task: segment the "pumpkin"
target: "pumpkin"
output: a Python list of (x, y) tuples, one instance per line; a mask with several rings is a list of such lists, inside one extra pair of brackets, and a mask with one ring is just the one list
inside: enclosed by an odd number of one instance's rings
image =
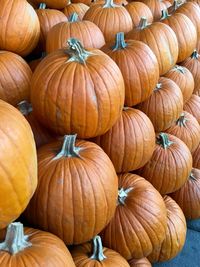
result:
[(166, 132), (175, 136), (182, 140), (188, 147), (192, 153), (195, 149), (196, 149), (200, 141), (200, 126), (198, 122), (194, 116), (189, 113), (185, 111), (186, 112), (183, 112), (177, 121), (169, 128), (164, 132)]
[(91, 138), (103, 134), (111, 128), (117, 120), (121, 114), (124, 102), (124, 83), (122, 75), (116, 63), (100, 50), (94, 49), (85, 50), (79, 41), (73, 38), (68, 40), (69, 48), (60, 50), (45, 57), (33, 74), (31, 92), (31, 100), (35, 114), (39, 120), (44, 125), (58, 134), (63, 135), (67, 133), (77, 133), (80, 138)]
[(93, 141), (102, 147), (111, 160), (115, 168), (118, 173), (131, 171), (139, 168), (145, 165), (150, 159), (152, 155), (155, 148), (155, 134), (153, 126), (151, 122), (147, 116), (142, 112), (136, 109), (130, 108), (124, 108), (124, 109), (120, 118), (112, 128), (102, 136), (99, 136), (93, 139)]
[(62, 10), (64, 14), (65, 14), (68, 19), (70, 19), (71, 15), (74, 13), (76, 13), (78, 16), (80, 20), (82, 20), (84, 15), (85, 15), (86, 11), (90, 8), (85, 4), (81, 3), (70, 3)]
[(133, 25), (133, 27), (138, 27), (140, 22), (141, 17), (146, 17), (148, 23), (152, 23), (153, 21), (153, 16), (151, 11), (148, 6), (141, 2), (137, 2), (133, 1), (135, 2), (130, 2), (129, 4), (125, 6), (126, 9), (129, 13), (132, 19)]
[(200, 97), (200, 61), (198, 52), (195, 49), (191, 56), (186, 59), (186, 60), (181, 63), (181, 65), (189, 69), (193, 76), (194, 80), (194, 89), (193, 93), (199, 95)]
[(198, 169), (193, 168), (191, 172), (188, 177), (187, 182), (177, 191), (170, 195), (178, 204), (181, 208), (184, 214), (187, 219), (195, 219), (200, 218), (200, 196), (199, 191), (200, 193), (200, 170)]
[(29, 54), (36, 46), (38, 42), (40, 34), (40, 26), (38, 18), (36, 13), (31, 5), (25, 0), (1, 0), (0, 18), (0, 50), (6, 50), (11, 51), (20, 55), (25, 56)]
[(183, 99), (184, 103), (187, 102), (192, 95), (194, 88), (194, 79), (192, 73), (185, 67), (177, 65), (176, 65), (163, 76), (169, 78), (172, 80), (178, 85), (181, 90), (183, 95)]
[(34, 229), (28, 228), (23, 229), (23, 224), (16, 222), (9, 225), (7, 230), (6, 237), (4, 242), (0, 243), (0, 263), (1, 267), (12, 267), (16, 266), (21, 267), (31, 267), (35, 266), (40, 267), (44, 266), (75, 267), (73, 260), (68, 250), (62, 240), (55, 236), (49, 233)]
[(40, 44), (42, 51), (45, 51), (46, 49), (46, 41), (47, 35), (50, 29), (55, 25), (61, 22), (63, 22), (67, 21), (67, 18), (61, 11), (52, 9), (46, 9), (46, 4), (42, 3), (36, 11), (37, 14), (40, 22)]
[(40, 62), (41, 62), (46, 55), (45, 51), (44, 53), (43, 51), (41, 57), (34, 59), (30, 61), (28, 62), (30, 63), (28, 63), (33, 73)]
[(26, 207), (32, 196), (37, 186), (37, 161), (35, 145), (31, 129), (28, 123), (18, 110), (9, 104), (1, 100), (0, 101), (0, 142), (1, 146), (0, 153), (0, 193), (0, 229), (4, 228), (18, 217)]
[(123, 6), (117, 5), (113, 3), (113, 0), (106, 0), (104, 4), (99, 5), (99, 4), (92, 5), (86, 13), (85, 12), (84, 20), (88, 20), (92, 22), (98, 26), (100, 28), (104, 35), (106, 42), (113, 41), (114, 41), (115, 37), (115, 35), (119, 32), (123, 32), (127, 33), (132, 29), (133, 25), (131, 17), (128, 11)]
[(73, 244), (80, 244), (88, 241), (103, 229), (108, 223), (112, 217), (116, 207), (118, 184), (117, 176), (111, 161), (102, 149), (94, 143), (85, 141), (77, 140), (75, 135), (69, 135), (64, 138), (63, 144), (59, 141), (51, 143), (39, 148), (38, 153), (38, 187), (25, 213), (25, 217), (30, 224), (55, 234), (59, 237), (68, 245)]
[(183, 97), (180, 89), (175, 82), (170, 79), (165, 77), (160, 77), (159, 82), (154, 90), (152, 95), (145, 101), (136, 106), (142, 111), (149, 117), (153, 124), (156, 132), (160, 132), (165, 130), (171, 126), (179, 117), (183, 109)]
[(188, 100), (184, 106), (184, 111), (186, 111), (193, 115), (197, 120), (200, 125), (200, 108), (199, 110), (200, 104), (200, 97), (196, 95), (193, 94), (189, 100)]
[(156, 247), (161, 244), (165, 236), (167, 221), (167, 217), (164, 201), (156, 189), (147, 181), (143, 178), (135, 174), (126, 173), (118, 176), (119, 180), (118, 203), (114, 216), (106, 227), (102, 232), (101, 235), (104, 245), (118, 252), (128, 260), (134, 258), (138, 259), (146, 256), (150, 254), (154, 247)]
[(30, 85), (32, 74), (32, 72), (29, 66), (23, 58), (16, 54), (11, 52), (5, 51), (0, 51), (0, 70), (1, 68), (0, 77), (0, 99), (1, 99), (15, 106), (17, 105), (17, 103), (25, 99), (29, 101), (30, 95)]
[(170, 26), (175, 33), (178, 41), (178, 47), (179, 49), (177, 62), (181, 62), (191, 55), (191, 54), (196, 47), (197, 41), (197, 32), (195, 27), (191, 20), (185, 15), (181, 13), (174, 13), (172, 16), (168, 15), (168, 14), (167, 10), (163, 10), (162, 13), (161, 22), (166, 24)]
[(74, 12), (68, 22), (63, 22), (56, 25), (50, 30), (47, 36), (46, 46), (46, 50), (48, 54), (59, 49), (66, 47), (66, 40), (72, 37), (78, 39), (82, 43), (84, 47), (89, 48), (100, 48), (105, 44), (105, 40), (103, 34), (99, 28), (93, 23), (89, 21), (79, 21), (78, 19), (78, 15)]
[(18, 103), (18, 107), (19, 111), (23, 114), (29, 123), (31, 127), (34, 137), (36, 145), (37, 148), (54, 140), (53, 135), (52, 133), (51, 133), (40, 124), (36, 118), (33, 113), (32, 107), (30, 103), (26, 101), (20, 101), (22, 102)]
[(103, 46), (101, 50), (107, 54), (116, 62), (120, 69), (122, 73), (124, 79), (125, 85), (125, 106), (133, 106), (147, 99), (152, 93), (154, 88), (155, 88), (159, 78), (159, 66), (156, 57), (149, 47), (145, 44), (143, 42), (131, 40), (124, 40), (124, 33), (117, 33), (115, 43), (111, 42)]
[[(42, 0), (42, 3), (46, 4), (48, 8), (58, 9), (62, 9), (67, 5), (68, 1), (66, 0)], [(37, 4), (40, 4), (41, 2), (41, 0), (35, 0), (33, 1)]]
[(200, 169), (200, 142), (198, 146), (196, 149), (192, 154), (193, 160), (193, 167), (199, 169)]
[(142, 17), (139, 25), (137, 28), (133, 28), (126, 36), (127, 39), (139, 40), (145, 43), (149, 46), (156, 56), (159, 64), (160, 75), (164, 74), (172, 68), (176, 63), (178, 56), (178, 41), (176, 36), (174, 32), (169, 26), (165, 24), (160, 22), (156, 22), (149, 25), (147, 21), (147, 19)]
[(142, 258), (140, 259), (133, 259), (129, 261), (129, 263), (130, 267), (152, 267), (152, 266), (148, 259), (146, 258)]
[(166, 236), (163, 242), (159, 247), (154, 249), (152, 253), (148, 256), (148, 259), (152, 262), (164, 262), (169, 260), (177, 256), (177, 255), (182, 249), (184, 245), (186, 237), (186, 221), (183, 213), (181, 209), (178, 205), (171, 197), (165, 195), (164, 199), (167, 210), (167, 227)]
[(175, 191), (182, 187), (187, 180), (192, 168), (192, 156), (187, 146), (178, 138), (172, 135), (164, 133), (160, 133), (157, 137), (157, 143), (153, 155), (150, 160), (145, 166), (138, 170), (138, 174), (139, 174), (149, 181), (162, 195), (170, 193)]
[(129, 265), (127, 261), (118, 253), (108, 248), (103, 248), (102, 243), (100, 236), (95, 236), (93, 239), (93, 244), (89, 243), (84, 244), (76, 247), (72, 249), (71, 253), (76, 266), (77, 267), (83, 267), (87, 266), (94, 267), (102, 267), (100, 266), (109, 267), (129, 267)]

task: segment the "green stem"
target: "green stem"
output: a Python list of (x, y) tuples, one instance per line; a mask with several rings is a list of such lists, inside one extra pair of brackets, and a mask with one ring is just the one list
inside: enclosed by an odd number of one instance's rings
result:
[(113, 51), (123, 49), (127, 47), (127, 45), (124, 38), (124, 32), (120, 32), (116, 34), (115, 43), (115, 44), (112, 48)]
[(176, 123), (178, 125), (181, 127), (186, 127), (186, 123), (188, 120), (185, 116), (185, 115), (184, 111), (178, 119)]
[(25, 116), (26, 116), (30, 113), (31, 113), (33, 109), (32, 108), (31, 102), (30, 104), (29, 102), (25, 100), (23, 101), (22, 101), (17, 105), (20, 112)]
[(54, 158), (54, 160), (61, 159), (59, 158), (66, 157), (80, 157), (79, 154), (80, 148), (75, 146), (75, 143), (77, 135), (65, 135), (64, 138), (63, 144), (61, 150)]
[(168, 14), (168, 10), (167, 9), (163, 9), (161, 12), (162, 16), (161, 14), (161, 20), (163, 20), (168, 18), (171, 16)]
[(130, 188), (124, 189), (125, 188), (120, 188), (118, 191), (118, 205), (125, 205), (125, 201), (127, 197), (129, 192), (133, 190), (133, 189), (131, 186)]
[(97, 235), (97, 237), (96, 235), (93, 239), (93, 253), (91, 257), (89, 258), (95, 260), (96, 260), (100, 262), (104, 260), (105, 258), (106, 260), (106, 256), (103, 253), (103, 248), (102, 244), (101, 237)]
[(155, 87), (154, 91), (158, 91), (158, 90), (162, 89), (162, 83), (157, 83), (156, 87)]
[(170, 141), (168, 135), (165, 133), (160, 133), (157, 137), (157, 144), (161, 145), (164, 149), (166, 149), (170, 147), (174, 142)]
[(149, 25), (146, 17), (141, 17), (138, 28), (142, 30), (143, 29), (147, 27)]
[(74, 13), (72, 13), (69, 19), (69, 22), (77, 22), (78, 20), (78, 15), (75, 11)]
[(103, 8), (113, 8), (117, 6), (117, 5), (114, 4), (113, 0), (106, 0), (105, 2), (105, 6), (104, 4)]
[(197, 51), (198, 50), (194, 50), (191, 56), (192, 59), (198, 59), (199, 55)]
[(40, 3), (39, 8), (40, 9), (46, 9), (46, 4), (44, 3)]
[(28, 241), (28, 236), (26, 236), (24, 235), (23, 224), (20, 223), (20, 222), (16, 222), (10, 224), (7, 229), (6, 237), (4, 242), (0, 243), (0, 250), (9, 252), (11, 254), (16, 254), (28, 247), (32, 246), (33, 245), (29, 242)]
[(185, 74), (185, 70), (184, 67), (177, 65), (176, 64), (173, 68), (173, 69), (178, 71), (183, 74)]

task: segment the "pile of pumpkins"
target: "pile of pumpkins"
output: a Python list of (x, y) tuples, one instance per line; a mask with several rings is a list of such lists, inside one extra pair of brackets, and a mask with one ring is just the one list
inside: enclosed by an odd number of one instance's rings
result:
[(65, 0), (30, 0), (0, 0), (0, 190), (0, 267), (23, 267), (43, 266), (54, 267), (91, 267), (95, 266), (116, 267), (150, 267), (152, 263), (168, 261), (176, 256), (183, 248), (186, 236), (186, 219), (200, 218), (200, 55), (200, 12), (199, 1), (161, 0), (139, 0), (135, 1), (117, 0), (73, 0), (72, 3)]

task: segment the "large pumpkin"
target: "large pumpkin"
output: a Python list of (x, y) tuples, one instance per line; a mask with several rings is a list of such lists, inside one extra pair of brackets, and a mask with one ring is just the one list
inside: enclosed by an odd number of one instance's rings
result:
[(18, 218), (26, 207), (32, 196), (36, 188), (37, 182), (37, 163), (36, 150), (32, 132), (28, 123), (20, 112), (12, 106), (1, 100), (0, 101), (0, 148), (1, 146), (0, 153), (0, 193), (0, 229), (4, 228), (11, 222)]
[(79, 246), (74, 247), (71, 251), (72, 256), (75, 263), (76, 267), (84, 267), (88, 266), (93, 267), (130, 267), (127, 261), (118, 253), (108, 248), (103, 248), (102, 243), (100, 236), (95, 236), (93, 239), (93, 245), (90, 244), (92, 243), (86, 243)]
[(152, 93), (154, 88), (155, 88), (159, 78), (159, 67), (158, 62), (154, 54), (148, 46), (142, 42), (133, 40), (124, 40), (124, 33), (120, 32), (122, 33), (117, 33), (115, 43), (111, 42), (102, 47), (102, 51), (109, 55), (118, 65), (122, 73), (124, 79), (125, 85), (125, 106), (133, 106), (147, 99)]
[(103, 34), (99, 28), (93, 23), (89, 21), (79, 21), (78, 19), (78, 15), (75, 13), (73, 13), (69, 20), (69, 22), (63, 22), (56, 25), (50, 30), (47, 36), (46, 47), (47, 54), (48, 53), (50, 53), (58, 49), (59, 49), (63, 48), (67, 46), (66, 40), (72, 37), (78, 39), (82, 43), (84, 47), (89, 48), (100, 48), (105, 44), (105, 40)]
[(164, 202), (161, 196), (150, 183), (143, 178), (134, 174), (127, 173), (119, 175), (119, 183), (118, 204), (114, 216), (110, 222), (106, 227), (101, 234), (104, 245), (117, 251), (128, 260), (135, 258), (141, 258), (147, 256), (152, 252), (153, 248), (159, 246), (165, 237), (166, 225), (167, 224), (166, 209)]
[(146, 258), (142, 258), (140, 259), (133, 259), (129, 261), (129, 263), (130, 267), (152, 267), (152, 266), (148, 259)]
[(126, 35), (127, 39), (139, 40), (145, 43), (149, 46), (156, 56), (159, 64), (160, 75), (164, 74), (172, 68), (176, 63), (178, 56), (178, 41), (176, 36), (174, 32), (169, 26), (164, 24), (165, 23), (157, 22), (153, 23), (149, 25), (146, 18), (141, 18), (140, 25), (136, 28), (135, 28)]
[(181, 208), (182, 209), (184, 214), (187, 219), (195, 219), (200, 218), (200, 170), (198, 169), (193, 168), (190, 174), (186, 183), (177, 191), (170, 195), (178, 204)]
[(11, 52), (5, 51), (0, 51), (0, 70), (1, 68), (0, 77), (0, 99), (1, 99), (15, 106), (21, 101), (24, 100), (29, 100), (30, 96), (30, 86), (32, 74), (32, 72), (29, 66), (23, 58), (22, 58), (18, 55)]
[(194, 79), (192, 73), (185, 67), (176, 65), (164, 75), (165, 77), (169, 78), (175, 82), (179, 87), (180, 88), (183, 95), (183, 99), (184, 103), (187, 102), (192, 95), (194, 88)]
[(132, 29), (133, 25), (131, 17), (128, 12), (123, 6), (117, 5), (113, 3), (113, 0), (106, 0), (104, 4), (96, 4), (90, 7), (88, 11), (86, 13), (83, 19), (88, 20), (94, 23), (100, 28), (104, 35), (106, 42), (110, 41), (114, 41), (115, 37), (115, 35), (119, 32), (123, 32), (127, 33)]
[(106, 153), (114, 164), (115, 169), (118, 173), (131, 171), (139, 168), (145, 165), (151, 157), (155, 148), (155, 134), (153, 126), (151, 122), (147, 116), (142, 112), (136, 109), (130, 108), (124, 108), (121, 116), (114, 126), (107, 132), (104, 135), (96, 137), (93, 141), (103, 148)]
[(193, 160), (193, 167), (196, 168), (200, 169), (200, 142), (198, 146), (196, 149), (192, 154)]
[(28, 228), (23, 229), (23, 225), (20, 223), (13, 223), (8, 226), (6, 237), (4, 242), (0, 243), (0, 267), (31, 267), (35, 266), (40, 267), (44, 266), (75, 267), (73, 260), (68, 250), (62, 240), (55, 236), (49, 233), (34, 229)]
[(74, 13), (78, 14), (78, 18), (81, 20), (82, 20), (86, 12), (89, 8), (86, 4), (80, 3), (70, 3), (62, 10), (65, 15), (69, 20), (73, 13)]
[(200, 97), (194, 94), (193, 94), (190, 99), (186, 102), (184, 106), (184, 110), (190, 113), (196, 118), (200, 125), (200, 122)]
[(80, 43), (80, 42), (74, 39), (69, 39), (69, 49), (63, 49), (49, 55), (39, 64), (33, 75), (31, 91), (31, 100), (35, 114), (42, 123), (57, 133), (62, 135), (66, 134), (77, 133), (80, 138), (88, 138), (97, 136), (103, 134), (111, 128), (117, 120), (121, 114), (124, 102), (124, 83), (122, 75), (116, 63), (100, 50), (94, 49), (85, 50)]
[(179, 117), (183, 109), (183, 97), (180, 89), (175, 82), (168, 78), (161, 77), (152, 95), (148, 99), (137, 106), (141, 110), (149, 117), (153, 124), (156, 132), (164, 131), (172, 125)]
[(150, 182), (151, 182), (156, 189), (162, 194), (167, 194), (175, 191), (182, 187), (187, 180), (192, 168), (192, 156), (187, 146), (178, 138), (172, 135), (164, 133), (160, 133), (157, 137), (157, 141), (156, 148), (149, 162), (142, 168), (137, 172), (142, 176)]
[(166, 132), (175, 136), (182, 140), (188, 147), (192, 153), (195, 149), (196, 149), (200, 141), (200, 126), (198, 122), (195, 117), (191, 114), (185, 111), (186, 112), (183, 112), (177, 121), (169, 128), (164, 132)]
[(75, 141), (76, 136), (65, 136), (63, 144), (59, 141), (41, 147), (38, 151), (38, 187), (25, 213), (25, 216), (29, 223), (39, 228), (53, 233), (60, 237), (67, 244), (80, 244), (90, 240), (106, 226), (112, 217), (116, 207), (118, 184), (117, 176), (111, 161), (101, 148), (94, 143), (83, 141)]
[(38, 18), (36, 13), (31, 5), (25, 0), (1, 0), (0, 17), (0, 50), (6, 50), (14, 52), (22, 56), (28, 55), (36, 46), (38, 42), (40, 34), (40, 26)]
[(165, 195), (164, 199), (167, 210), (167, 229), (165, 238), (161, 245), (153, 250), (153, 251), (148, 257), (148, 259), (152, 262), (164, 262), (169, 260), (177, 256), (177, 255), (182, 249), (184, 245), (186, 237), (186, 221), (183, 213), (181, 209), (178, 205), (171, 197)]

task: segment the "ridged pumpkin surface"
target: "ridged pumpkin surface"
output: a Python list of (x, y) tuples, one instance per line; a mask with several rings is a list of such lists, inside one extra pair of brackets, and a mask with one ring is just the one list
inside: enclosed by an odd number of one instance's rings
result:
[(193, 167), (196, 168), (200, 169), (200, 142), (198, 146), (196, 149), (192, 154), (193, 158)]
[(133, 259), (129, 261), (129, 263), (130, 267), (152, 267), (152, 266), (148, 259), (146, 258), (142, 258), (140, 259)]
[(62, 10), (65, 15), (69, 20), (71, 16), (74, 12), (78, 14), (78, 18), (81, 20), (82, 20), (86, 12), (89, 8), (86, 4), (80, 3), (71, 3), (69, 4)]
[[(62, 9), (67, 5), (68, 1), (66, 0), (42, 0), (42, 3), (44, 3), (48, 6), (47, 7), (55, 9)], [(41, 0), (34, 0), (35, 3), (40, 4), (41, 2)]]
[(200, 96), (198, 96), (194, 94), (192, 94), (191, 98), (186, 102), (184, 106), (184, 110), (190, 113), (196, 118), (200, 125), (200, 111), (199, 106), (200, 108)]

